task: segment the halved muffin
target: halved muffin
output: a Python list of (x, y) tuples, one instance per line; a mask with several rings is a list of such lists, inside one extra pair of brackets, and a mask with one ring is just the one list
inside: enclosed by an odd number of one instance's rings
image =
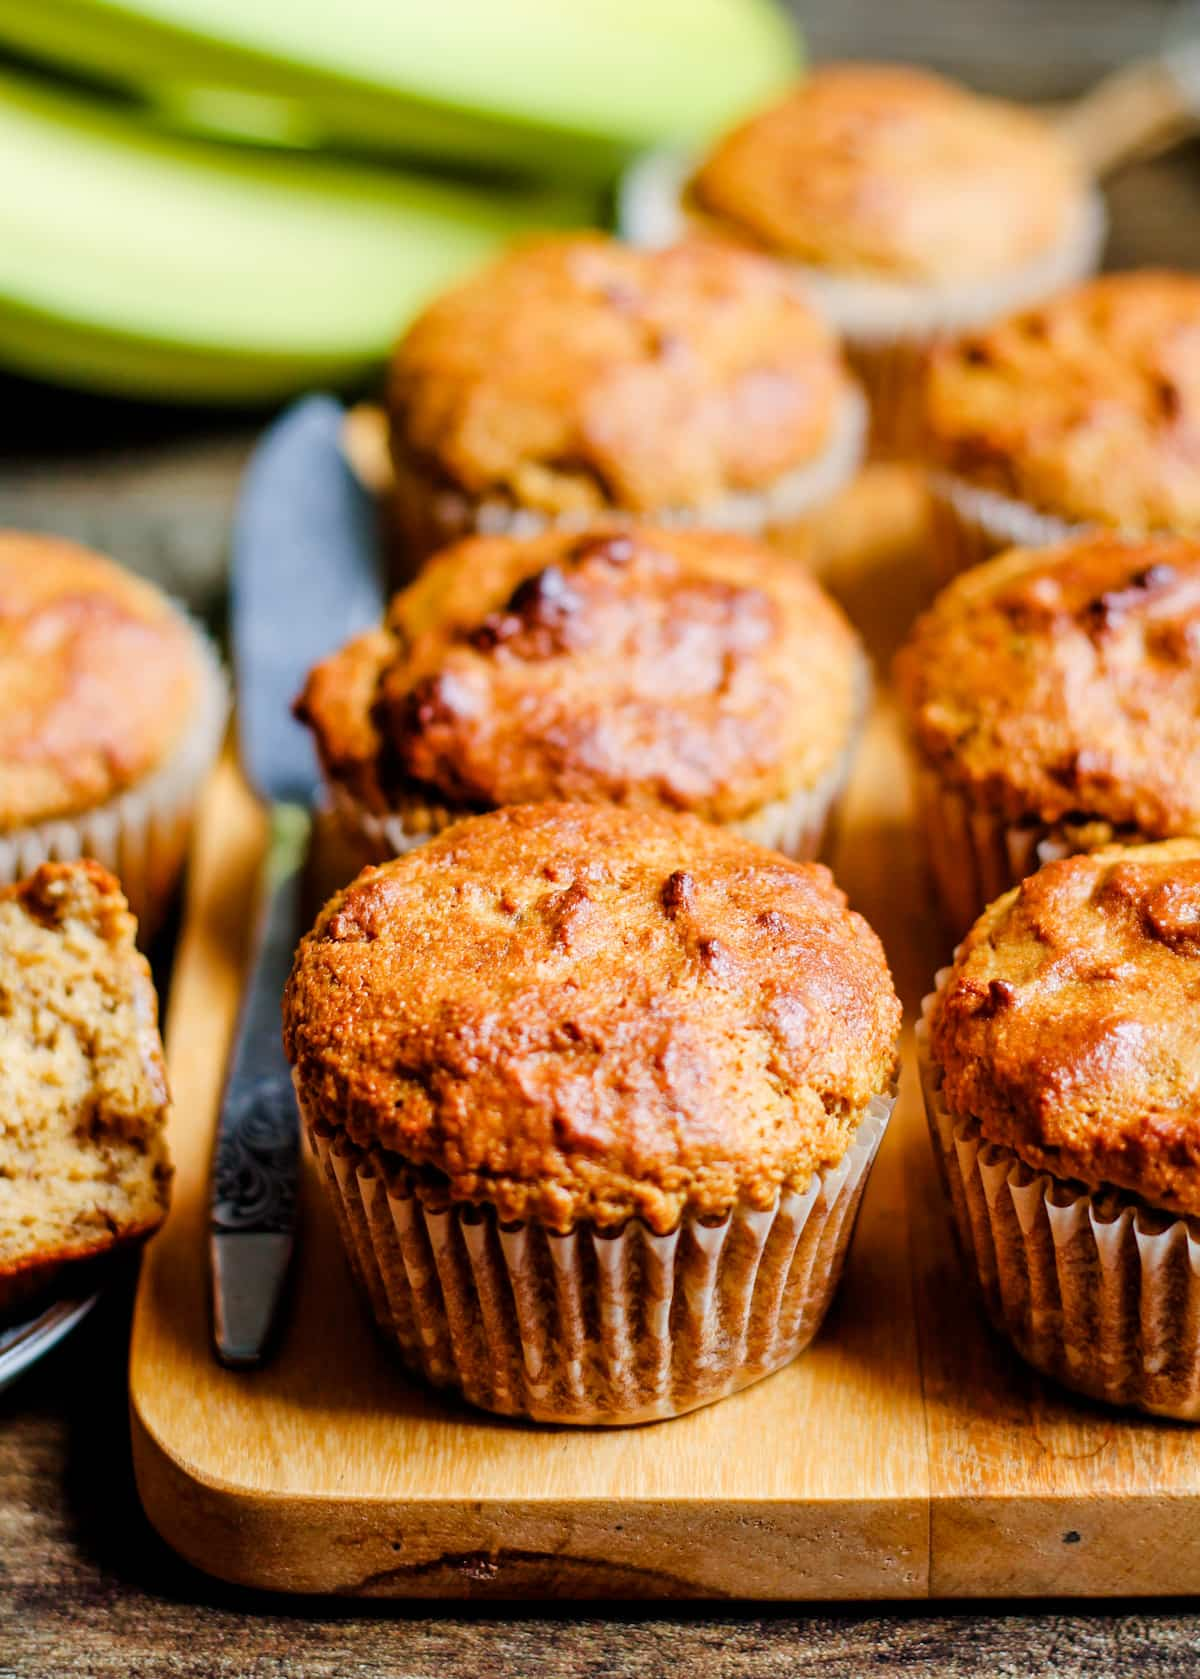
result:
[(43, 864), (29, 880), (0, 890), (0, 1314), (9, 1313), (52, 1281), (60, 1268), (138, 1241), (158, 1227), (166, 1214), (171, 1176), (165, 1137), (169, 1096), (157, 1021), (157, 998), (147, 963), (135, 946), (136, 925), (115, 878), (93, 861)]

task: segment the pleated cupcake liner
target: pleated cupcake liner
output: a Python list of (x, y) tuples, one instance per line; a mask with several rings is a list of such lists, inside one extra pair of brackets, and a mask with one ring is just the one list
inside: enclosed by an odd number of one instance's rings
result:
[[(933, 767), (920, 765), (915, 778), (917, 811), (931, 874), (949, 925), (962, 936), (987, 906), (1046, 863), (1095, 848), (1073, 837), (1074, 830), (1067, 824), (1049, 824), (1033, 819), (1012, 823), (998, 813), (976, 806), (964, 791), (945, 782)], [(1137, 843), (1140, 837), (1130, 830), (1110, 831), (1099, 843)]]
[[(827, 848), (855, 759), (870, 703), (872, 687), (869, 663), (861, 657), (854, 723), (848, 742), (829, 769), (815, 784), (774, 800), (742, 818), (718, 825), (798, 861), (814, 860)], [(421, 795), (399, 796), (391, 810), (382, 813), (371, 810), (344, 787), (333, 781), (328, 790), (351, 853), (362, 863), (383, 861), (406, 854), (472, 813), (468, 810), (433, 803)]]
[(12, 884), (29, 876), (41, 863), (91, 858), (105, 866), (117, 877), (139, 925), (139, 942), (145, 945), (163, 919), (185, 863), (201, 789), (219, 752), (229, 712), (229, 688), (221, 663), (207, 636), (192, 624), (192, 638), (200, 685), (195, 717), (164, 763), (155, 771), (105, 803), (77, 815), (24, 826), (0, 834), (0, 885)]
[[(936, 283), (838, 275), (801, 262), (787, 264), (804, 292), (840, 333), (852, 366), (864, 384), (871, 408), (870, 453), (881, 458), (904, 458), (918, 454), (922, 434), (925, 372), (931, 351), (949, 338), (1036, 303), (1096, 272), (1108, 227), (1101, 193), (1091, 190), (1082, 195), (1054, 247), (1021, 267), (993, 277)], [(720, 226), (687, 210), (683, 194), (696, 165), (696, 157), (673, 151), (649, 153), (626, 173), (619, 196), (619, 227), (632, 244), (657, 248), (698, 232), (720, 235)]]
[[(817, 858), (834, 823), (853, 754), (849, 749), (839, 760), (835, 770), (814, 787), (774, 801), (744, 819), (719, 825), (799, 861)], [(369, 810), (343, 788), (332, 789), (335, 808), (352, 853), (362, 863), (387, 861), (419, 847), (473, 812), (429, 803), (417, 797), (399, 801), (394, 809), (383, 814)]]
[(848, 359), (866, 392), (871, 414), (869, 449), (875, 459), (919, 460), (924, 448), (926, 384), (930, 360), (938, 348), (960, 334), (1031, 305), (1096, 272), (1106, 226), (1100, 195), (1089, 195), (1054, 251), (1014, 273), (987, 282), (971, 281), (936, 287), (855, 281), (808, 270), (798, 271), (802, 284), (843, 336)]
[(929, 1050), (929, 1019), (936, 997), (926, 997), (917, 1039), (923, 1093), (932, 1140), (964, 1260), (975, 1277), (988, 1318), (1030, 1365), (1067, 1387), (1107, 1403), (1183, 1420), (1200, 1419), (1200, 1236), (1194, 1221), (1150, 1208), (1132, 1196), (1116, 1190), (1096, 1191), (1030, 1168), (1011, 1150), (983, 1139), (977, 1120), (952, 1113), (943, 1099), (941, 1073)]
[(924, 424), (923, 391), (930, 355), (942, 339), (940, 335), (915, 336), (878, 342), (846, 340), (846, 356), (866, 395), (871, 417), (868, 450), (874, 460), (916, 460), (921, 454)]
[(474, 499), (460, 491), (439, 486), (416, 462), (408, 462), (395, 450), (391, 514), (390, 567), (393, 587), (403, 587), (438, 549), (473, 535), (530, 537), (551, 529), (576, 531), (634, 524), (720, 530), (758, 537), (775, 527), (792, 524), (828, 501), (853, 478), (863, 459), (868, 417), (866, 401), (857, 389), (850, 389), (840, 403), (828, 443), (816, 460), (786, 473), (762, 491), (732, 493), (693, 508), (667, 507), (636, 514), (603, 508), (550, 514), (518, 507), (496, 496)]
[[(1148, 843), (1151, 838), (1133, 829), (1101, 824), (1048, 823), (1032, 817), (1012, 823), (996, 812), (977, 806), (963, 790), (944, 781), (935, 769), (923, 763), (915, 773), (917, 813), (936, 890), (948, 922), (958, 935), (963, 935), (988, 905), (1047, 863), (1091, 851), (1102, 845)], [(1097, 837), (1087, 839), (1087, 832), (1093, 825), (1101, 829)]]
[(942, 583), (1010, 548), (1041, 548), (1080, 536), (1090, 527), (1045, 513), (1000, 492), (978, 488), (948, 473), (934, 472), (929, 475), (930, 503), (930, 541), (935, 574)]
[(437, 1387), (454, 1388), (480, 1409), (549, 1423), (623, 1425), (671, 1417), (714, 1402), (772, 1373), (796, 1357), (814, 1337), (837, 1289), (869, 1170), (886, 1129), (895, 1097), (888, 1094), (871, 1099), (840, 1164), (814, 1177), (805, 1193), (783, 1193), (768, 1210), (737, 1209), (718, 1222), (688, 1216), (669, 1234), (657, 1235), (636, 1218), (612, 1235), (583, 1222), (565, 1236), (531, 1223), (502, 1224), (491, 1207), (425, 1205), (402, 1161), (359, 1146), (304, 1111), (308, 1140), (330, 1198), (352, 1272), (380, 1329), (412, 1372)]
[[(785, 264), (848, 341), (878, 342), (903, 337), (956, 335), (1037, 301), (1096, 270), (1107, 229), (1104, 199), (1096, 188), (1081, 193), (1054, 245), (1032, 260), (997, 275), (935, 282), (837, 274), (822, 267), (797, 262)], [(720, 223), (686, 207), (683, 194), (697, 162), (694, 156), (674, 151), (659, 151), (645, 155), (627, 171), (620, 188), (618, 210), (619, 232), (634, 245), (659, 249), (693, 233), (720, 234)]]

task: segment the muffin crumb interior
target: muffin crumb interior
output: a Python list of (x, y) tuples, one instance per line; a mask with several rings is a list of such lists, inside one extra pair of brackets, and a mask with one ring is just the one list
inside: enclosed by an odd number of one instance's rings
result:
[(162, 1128), (168, 1099), (156, 1023), (156, 1001), (147, 966), (134, 947), (134, 923), (114, 879), (95, 864), (45, 864), (29, 882), (0, 895), (0, 1278), (31, 1265), (93, 1252), (156, 1227), (163, 1217), (170, 1176)]

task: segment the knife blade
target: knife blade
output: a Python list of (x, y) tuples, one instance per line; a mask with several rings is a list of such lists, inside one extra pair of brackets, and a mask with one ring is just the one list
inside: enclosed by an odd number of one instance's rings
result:
[(300, 1150), (299, 1117), (281, 1038), (280, 1001), (300, 930), (302, 880), (320, 776), (309, 734), (291, 716), (291, 704), (312, 664), (380, 617), (383, 602), (376, 513), (372, 499), (354, 477), (340, 448), (344, 409), (330, 397), (312, 397), (296, 405), (271, 427), (251, 457), (235, 513), (231, 557), (231, 616), (240, 758), (248, 780), (269, 809), (269, 838), (259, 883), (253, 951), (226, 1076), (213, 1159), (210, 1189), (210, 1249), (214, 1348), (221, 1361), (234, 1368), (252, 1368), (265, 1358), (285, 1292), (294, 1243)]

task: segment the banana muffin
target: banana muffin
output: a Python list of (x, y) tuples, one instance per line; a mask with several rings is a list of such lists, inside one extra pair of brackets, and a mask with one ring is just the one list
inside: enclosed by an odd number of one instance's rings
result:
[(93, 861), (44, 864), (26, 881), (0, 891), (0, 1322), (50, 1284), (62, 1268), (139, 1240), (158, 1227), (166, 1213), (171, 1175), (164, 1132), (169, 1097), (157, 1024), (157, 1001), (148, 966), (135, 947), (136, 925), (115, 879)]
[(873, 442), (879, 453), (911, 453), (919, 437), (921, 379), (933, 343), (1044, 298), (1094, 270), (1105, 230), (1102, 203), (1070, 149), (1050, 124), (1020, 107), (981, 97), (926, 71), (899, 65), (835, 63), (823, 66), (778, 101), (723, 137), (700, 163), (653, 156), (631, 176), (624, 198), (626, 232), (640, 244), (673, 239), (690, 227), (768, 254), (787, 264), (840, 332), (871, 401)]
[(793, 855), (814, 855), (847, 773), (867, 694), (867, 662), (845, 617), (803, 568), (751, 540), (724, 533), (635, 526), (577, 533), (555, 529), (530, 537), (474, 537), (439, 552), (413, 584), (394, 597), (383, 626), (359, 637), (312, 671), (296, 712), (312, 729), (336, 806), (374, 861), (401, 852), (462, 815), (510, 804), (573, 799), (682, 810), (726, 824)]
[(1200, 535), (1200, 458), (1193, 443), (1200, 407), (1200, 277), (1164, 271), (1134, 271), (1099, 278), (940, 350), (932, 364), (926, 397), (926, 449), (934, 488), (937, 558), (947, 576), (1005, 547), (1044, 545), (1095, 526), (1139, 536), (1158, 532)]
[(228, 707), (224, 679), (206, 639), (158, 591), (95, 553), (58, 538), (0, 531), (0, 884), (25, 878), (44, 860), (94, 857), (117, 874), (144, 933), (152, 932), (168, 903), (183, 864), (200, 786), (219, 746)]
[(976, 923), (927, 1004), (918, 1039), (928, 1115), (966, 1261), (978, 1279), (988, 1314), (1031, 1365), (1095, 1398), (1180, 1418), (1200, 1418), (1200, 983), (1200, 840), (1178, 839), (1053, 861), (989, 907)]
[(771, 262), (701, 241), (658, 252), (638, 251), (597, 233), (525, 242), (432, 304), (409, 329), (392, 358), (388, 398), (399, 537), (410, 567), (445, 543), (471, 533), (521, 532), (619, 517), (735, 528), (753, 533), (807, 511), (843, 485), (858, 466), (864, 408), (830, 331)]
[(867, 1172), (887, 1122), (896, 1072), (900, 1010), (880, 942), (819, 864), (798, 864), (694, 818), (599, 805), (534, 804), (467, 819), (409, 855), (366, 870), (328, 904), (299, 950), (284, 999), (284, 1035), (305, 1122), (355, 1271), (381, 1327), (414, 1370), (491, 1410), (557, 1422), (626, 1423), (673, 1415), (722, 1397), (790, 1361), (814, 1336), (837, 1284)]
[(1200, 543), (1181, 538), (1131, 540), (1099, 532), (1043, 549), (1011, 551), (963, 574), (950, 584), (916, 625), (895, 666), (917, 764), (918, 796), (934, 876), (955, 930), (962, 932), (989, 901), (1048, 859), (1104, 845), (1200, 833)]

